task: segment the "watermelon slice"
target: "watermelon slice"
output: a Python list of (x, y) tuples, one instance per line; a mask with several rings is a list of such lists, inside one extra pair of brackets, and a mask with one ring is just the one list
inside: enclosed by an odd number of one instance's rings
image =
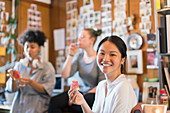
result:
[(13, 76), (15, 80), (19, 79), (21, 76), (17, 70), (13, 70)]
[(71, 86), (71, 90), (78, 91), (79, 89), (78, 81), (74, 81), (73, 79)]

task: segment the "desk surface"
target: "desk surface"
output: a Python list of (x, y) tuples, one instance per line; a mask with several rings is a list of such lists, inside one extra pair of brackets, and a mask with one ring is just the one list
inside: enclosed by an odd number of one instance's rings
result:
[[(0, 109), (9, 110), (10, 112), (11, 106), (12, 105), (4, 105), (0, 104)], [(167, 113), (170, 113), (170, 110), (168, 110)]]
[(0, 109), (9, 110), (11, 109), (11, 105), (6, 105), (0, 104)]

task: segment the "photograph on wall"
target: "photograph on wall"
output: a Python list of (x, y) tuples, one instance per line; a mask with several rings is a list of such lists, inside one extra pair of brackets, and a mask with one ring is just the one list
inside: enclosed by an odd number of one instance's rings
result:
[(131, 65), (129, 66), (132, 68), (138, 68), (138, 66), (137, 55), (131, 55), (130, 58)]
[(147, 49), (147, 68), (150, 69), (155, 69), (156, 68), (157, 70), (158, 66), (158, 60), (157, 53), (155, 49)]
[(143, 72), (143, 59), (142, 50), (134, 50), (132, 51), (127, 51), (127, 71), (126, 69), (127, 73), (139, 74), (142, 74)]
[(150, 21), (150, 17), (148, 16), (142, 16), (141, 19), (142, 22), (146, 22)]
[(72, 11), (72, 10), (77, 8), (77, 1), (75, 0), (70, 1), (66, 2), (66, 12), (68, 12)]
[(100, 11), (93, 12), (96, 14), (94, 14), (95, 16), (95, 24), (100, 24), (101, 20), (101, 18), (100, 20), (101, 15)]
[(89, 5), (93, 6), (93, 0), (83, 0), (83, 5), (86, 6), (84, 5)]
[[(112, 33), (112, 21), (111, 8), (111, 4), (109, 3), (107, 4), (105, 4), (101, 6), (102, 10), (101, 14), (102, 28), (102, 37), (110, 36)], [(108, 24), (109, 23), (111, 24)]]
[(37, 10), (37, 5), (35, 4), (31, 4), (30, 6), (32, 10)]
[(84, 14), (89, 12), (90, 11), (94, 10), (94, 8), (91, 4), (90, 6), (88, 5), (86, 6), (84, 6), (80, 7), (80, 14)]
[(126, 25), (125, 20), (127, 19), (126, 12), (126, 0), (122, 0), (120, 4), (120, 1), (119, 0), (115, 0), (114, 3), (114, 13), (113, 28), (113, 33), (114, 35), (123, 36), (127, 35), (127, 27), (125, 27)]
[(66, 51), (65, 51), (67, 56), (68, 52), (67, 54), (67, 47), (68, 49), (72, 41), (75, 40), (77, 36), (77, 32), (76, 31), (78, 23), (78, 15), (77, 4), (77, 0), (74, 0), (66, 2), (66, 19), (67, 17), (66, 26)]
[(151, 25), (150, 17), (152, 13), (151, 6), (151, 1), (142, 1), (139, 3), (140, 7), (139, 12), (141, 19), (141, 23), (139, 23), (139, 27), (142, 34), (149, 34), (151, 29), (152, 23)]
[(35, 4), (31, 4), (29, 9), (27, 11), (28, 16), (27, 27), (28, 29), (37, 30), (41, 30), (42, 24), (41, 19), (42, 21), (41, 16), (41, 12), (39, 11), (37, 11), (37, 5)]
[(72, 17), (73, 19), (77, 19), (78, 17), (78, 13), (77, 9), (74, 9), (72, 12)]
[(102, 4), (106, 4), (111, 3), (111, 0), (102, 0)]
[(156, 99), (159, 94), (159, 89), (160, 85), (159, 87), (159, 82), (144, 82), (143, 85), (143, 92), (142, 103), (146, 104), (150, 104), (152, 101), (154, 105), (155, 103), (156, 105)]
[(156, 35), (154, 34), (147, 34), (147, 40), (149, 49), (150, 48), (156, 48)]

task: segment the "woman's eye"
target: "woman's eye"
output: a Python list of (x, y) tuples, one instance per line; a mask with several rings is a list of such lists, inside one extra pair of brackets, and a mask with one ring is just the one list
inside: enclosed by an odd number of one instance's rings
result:
[(110, 56), (117, 56), (115, 54), (111, 54)]
[(100, 55), (104, 55), (104, 53), (100, 53)]
[(36, 47), (32, 46), (30, 47), (33, 49)]

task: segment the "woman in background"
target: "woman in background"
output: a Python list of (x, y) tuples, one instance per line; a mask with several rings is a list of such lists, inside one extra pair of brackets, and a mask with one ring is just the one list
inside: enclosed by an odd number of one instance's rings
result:
[(75, 104), (81, 105), (82, 108), (85, 113), (130, 113), (132, 109), (137, 103), (137, 99), (134, 91), (131, 85), (126, 78), (127, 77), (123, 74), (123, 67), (126, 60), (126, 53), (127, 49), (125, 44), (122, 39), (116, 36), (112, 36), (104, 38), (100, 43), (99, 43), (97, 51), (97, 63), (99, 67), (101, 70), (105, 75), (106, 80), (101, 81), (98, 85), (96, 91), (95, 100), (92, 111), (86, 102), (83, 96), (79, 91), (74, 92), (76, 91), (70, 90), (68, 93), (70, 100)]
[[(92, 107), (94, 100), (96, 88), (95, 88), (99, 81), (103, 79), (104, 79), (104, 75), (100, 70), (97, 65), (96, 61), (96, 57), (97, 53), (93, 46), (97, 38), (101, 33), (101, 29), (96, 31), (92, 29), (84, 29), (80, 38), (78, 38), (78, 42), (76, 43), (71, 44), (70, 51), (69, 49), (69, 54), (67, 58), (63, 67), (62, 74), (62, 76), (63, 78), (67, 78), (72, 76), (77, 72), (78, 72), (80, 77), (85, 85), (86, 86), (81, 87), (80, 90), (80, 91), (84, 96), (89, 106)], [(54, 97), (52, 97), (49, 108), (49, 113), (61, 113), (67, 108), (69, 112), (78, 113), (80, 112), (81, 113), (82, 111), (81, 107), (78, 105), (74, 105), (70, 100), (69, 102), (68, 92), (64, 92)], [(80, 48), (84, 51), (77, 53), (77, 52), (78, 48)]]
[[(16, 92), (16, 94), (12, 104), (12, 108), (10, 112), (13, 113), (44, 113), (48, 111), (48, 106), (52, 92), (54, 88), (55, 82), (55, 71), (51, 63), (49, 62), (41, 62), (39, 56), (41, 48), (41, 46), (44, 46), (44, 41), (45, 43), (46, 38), (43, 32), (39, 31), (36, 31), (28, 30), (20, 37), (19, 38), (20, 43), (24, 46), (24, 50), (25, 58), (16, 63), (13, 70), (12, 69), (9, 73), (10, 78), (8, 79), (7, 84), (6, 90), (10, 91), (11, 92)], [(16, 81), (13, 75), (17, 69), (18, 73), (22, 76), (17, 80)]]

